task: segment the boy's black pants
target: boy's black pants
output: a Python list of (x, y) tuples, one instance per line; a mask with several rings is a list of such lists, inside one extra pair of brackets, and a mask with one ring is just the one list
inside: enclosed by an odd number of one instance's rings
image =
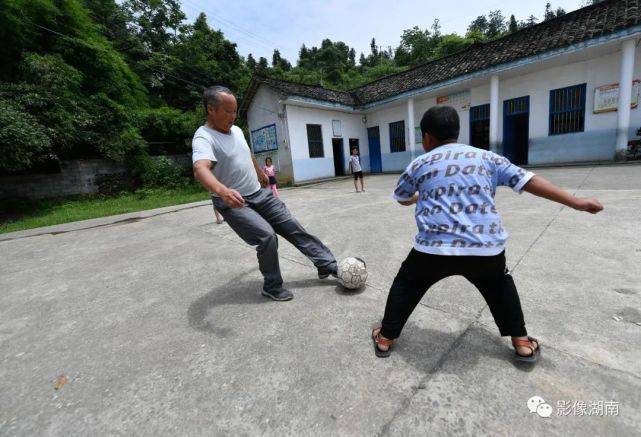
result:
[(450, 276), (461, 275), (471, 282), (480, 291), (487, 303), (502, 336), (526, 336), (527, 334), (519, 298), (513, 279), (506, 269), (505, 252), (492, 256), (450, 256), (426, 254), (413, 249), (402, 265), (391, 287), (388, 297), (382, 326), (381, 335), (389, 339), (398, 338), (406, 322), (416, 306), (429, 288), (438, 281)]

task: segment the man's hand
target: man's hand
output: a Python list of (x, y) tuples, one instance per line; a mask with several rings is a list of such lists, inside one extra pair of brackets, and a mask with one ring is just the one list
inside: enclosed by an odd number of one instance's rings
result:
[(251, 156), (252, 160), (257, 176), (257, 178), (261, 186), (261, 187), (266, 188), (269, 184), (269, 180), (260, 166), (257, 161), (254, 155), (252, 154)]
[(260, 170), (257, 174), (260, 185), (264, 188), (268, 186), (269, 184), (269, 180), (265, 173), (261, 171)]
[(227, 188), (218, 194), (226, 205), (232, 208), (239, 208), (244, 206), (244, 200), (241, 194), (237, 191), (233, 189)]
[(575, 209), (581, 211), (585, 211), (592, 214), (596, 214), (604, 209), (603, 205), (596, 199), (592, 198), (575, 198), (573, 205), (570, 205)]

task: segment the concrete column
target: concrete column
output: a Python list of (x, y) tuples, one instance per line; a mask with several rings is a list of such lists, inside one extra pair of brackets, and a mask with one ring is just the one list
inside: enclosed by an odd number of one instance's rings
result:
[(415, 156), (415, 152), (414, 147), (415, 149), (414, 131), (415, 127), (414, 110), (414, 98), (409, 98), (407, 105), (408, 129), (408, 140), (407, 144), (411, 153), (411, 159), (414, 160)]
[(491, 78), (490, 101), (490, 129), (489, 134), (490, 146), (490, 150), (498, 153), (499, 142), (498, 141), (498, 136), (499, 92), (499, 79), (498, 75), (493, 75)]
[(633, 72), (635, 59), (635, 52), (636, 40), (628, 40), (623, 42), (622, 49), (619, 88), (618, 115), (617, 128), (617, 140), (616, 145), (615, 160), (625, 160), (628, 140), (628, 133), (630, 125), (630, 120), (632, 89)]

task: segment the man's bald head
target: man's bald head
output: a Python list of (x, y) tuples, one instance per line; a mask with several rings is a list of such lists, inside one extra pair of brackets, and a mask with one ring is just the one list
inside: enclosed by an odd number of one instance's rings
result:
[(225, 93), (227, 95), (233, 96), (233, 93), (226, 87), (217, 85), (208, 88), (204, 90), (203, 95), (203, 102), (205, 109), (205, 113), (208, 113), (209, 106), (216, 108), (223, 103)]
[(207, 124), (211, 127), (221, 132), (228, 133), (236, 120), (237, 112), (237, 102), (235, 97), (231, 91), (227, 88), (222, 86), (214, 86), (206, 89), (203, 93), (203, 102), (206, 110)]

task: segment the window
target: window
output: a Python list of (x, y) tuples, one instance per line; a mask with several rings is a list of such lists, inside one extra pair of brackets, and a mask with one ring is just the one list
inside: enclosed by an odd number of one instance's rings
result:
[(392, 153), (405, 151), (405, 133), (404, 120), (392, 123), (389, 124), (390, 136), (390, 149)]
[(341, 122), (340, 120), (332, 120), (332, 124), (333, 136), (335, 137), (339, 137), (342, 135)]
[(320, 158), (324, 157), (324, 153), (322, 137), (321, 125), (307, 124), (307, 134), (308, 138), (309, 154), (310, 158)]
[(584, 131), (585, 113), (586, 84), (577, 85), (550, 91), (549, 135), (553, 135)]

